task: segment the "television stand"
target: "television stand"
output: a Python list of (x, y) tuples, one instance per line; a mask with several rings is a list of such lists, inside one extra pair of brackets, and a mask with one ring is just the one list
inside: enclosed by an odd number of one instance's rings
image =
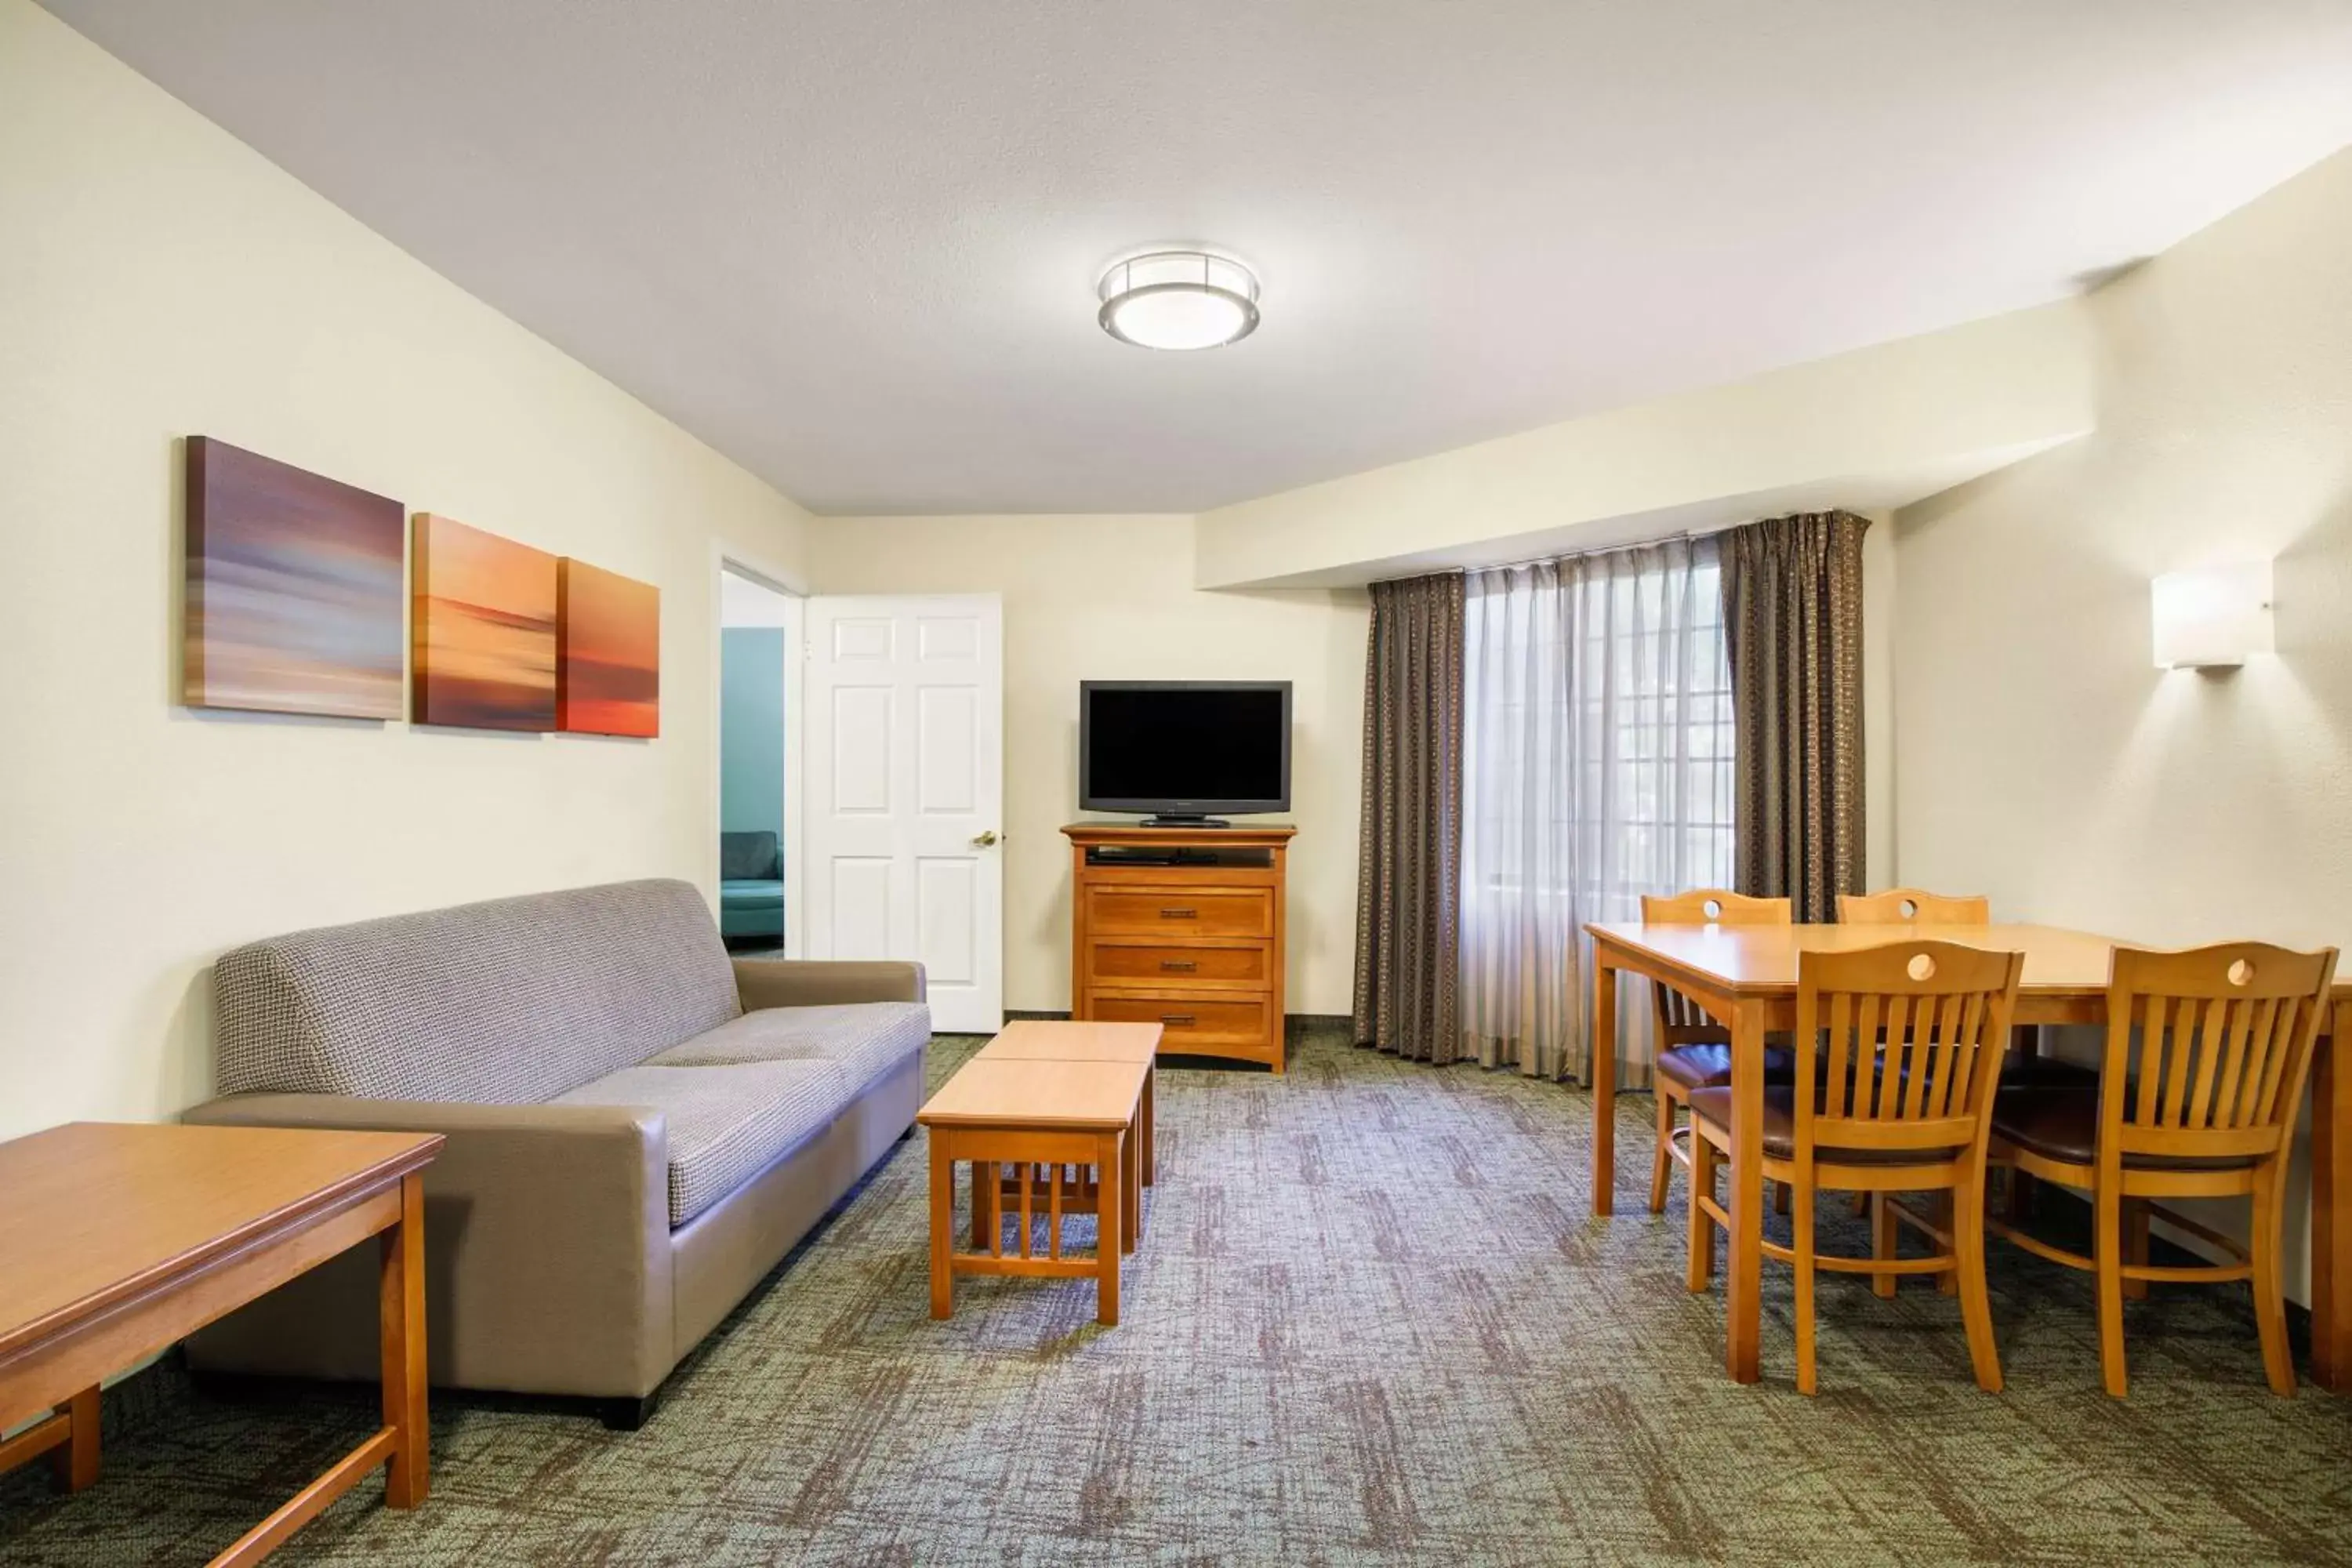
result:
[(1155, 816), (1142, 819), (1139, 826), (1145, 828), (1206, 829), (1230, 829), (1233, 824), (1228, 820), (1207, 816)]
[(1063, 828), (1074, 849), (1072, 1018), (1160, 1024), (1161, 1054), (1213, 1056), (1261, 1063), (1280, 1074), (1285, 1065), (1285, 855), (1296, 829), (1288, 825), (1229, 826), (1085, 822)]

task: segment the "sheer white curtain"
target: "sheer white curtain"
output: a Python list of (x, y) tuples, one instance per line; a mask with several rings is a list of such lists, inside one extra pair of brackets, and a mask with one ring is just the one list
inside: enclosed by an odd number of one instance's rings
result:
[[(1701, 538), (1467, 574), (1465, 587), (1465, 745), (1461, 984), (1465, 1047), (1488, 1066), (1513, 1064), (1530, 1075), (1586, 1076), (1589, 1062), (1590, 963), (1585, 921), (1638, 919), (1641, 895), (1729, 884), (1733, 870), (1733, 730), (1716, 542)], [(1629, 986), (1621, 1013), (1627, 1023), (1623, 1083), (1646, 1081), (1648, 1008), (1639, 989)]]

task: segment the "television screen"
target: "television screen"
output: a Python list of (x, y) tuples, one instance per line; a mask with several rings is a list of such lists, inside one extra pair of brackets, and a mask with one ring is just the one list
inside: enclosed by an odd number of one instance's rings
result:
[(1081, 692), (1081, 797), (1087, 809), (1196, 815), (1211, 811), (1276, 811), (1288, 808), (1290, 686), (1287, 682), (1214, 683), (1087, 682)]

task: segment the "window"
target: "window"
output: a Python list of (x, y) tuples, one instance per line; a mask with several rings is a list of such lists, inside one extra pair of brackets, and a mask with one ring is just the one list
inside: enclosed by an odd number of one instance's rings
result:
[(1582, 924), (1637, 918), (1642, 895), (1728, 884), (1733, 871), (1733, 723), (1716, 543), (1703, 538), (1469, 574), (1465, 584), (1465, 737), (1462, 955), (1465, 1025), (1482, 1058), (1549, 1074), (1582, 1069), (1586, 994)]

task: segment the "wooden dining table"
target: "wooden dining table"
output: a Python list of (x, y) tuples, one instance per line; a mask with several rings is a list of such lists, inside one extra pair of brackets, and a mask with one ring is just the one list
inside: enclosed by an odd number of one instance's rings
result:
[[(1794, 1027), (1799, 955), (1850, 951), (1916, 936), (2025, 955), (2015, 1016), (2021, 1025), (2104, 1025), (2114, 938), (2036, 924), (1938, 925), (1915, 928), (1832, 924), (1764, 925), (1656, 924), (1631, 921), (1587, 924), (1594, 947), (1594, 1041), (1616, 1040), (1620, 975), (1660, 980), (1690, 998), (1730, 1032), (1733, 1075), (1730, 1255), (1727, 1279), (1727, 1366), (1734, 1381), (1757, 1380), (1760, 1328), (1761, 1226), (1748, 1222), (1763, 1205), (1761, 1136), (1765, 1035)], [(2352, 1392), (2352, 1078), (2333, 1045), (2352, 1032), (2352, 980), (2336, 985), (2313, 1068), (2311, 1236), (2312, 1375), (2324, 1388)], [(1594, 1109), (1592, 1204), (1596, 1216), (1612, 1214), (1614, 1194), (1614, 1050), (1602, 1047), (1591, 1054)]]

